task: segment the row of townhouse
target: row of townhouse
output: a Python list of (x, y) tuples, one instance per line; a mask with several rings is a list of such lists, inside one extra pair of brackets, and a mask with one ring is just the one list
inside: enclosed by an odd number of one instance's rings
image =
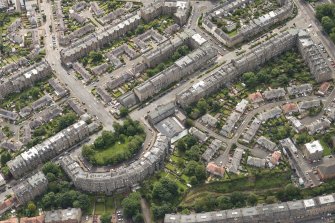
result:
[(168, 39), (160, 44), (154, 49), (149, 51), (144, 54), (143, 55), (143, 62), (146, 66), (147, 67), (154, 67), (169, 57), (180, 47), (185, 44), (189, 46), (192, 49), (196, 49), (206, 42), (206, 40), (194, 31), (189, 29), (187, 29), (183, 31), (183, 32), (175, 34), (172, 39)]
[(45, 175), (41, 172), (37, 172), (37, 173), (33, 175), (22, 181), (14, 187), (13, 188), (13, 192), (15, 197), (17, 201), (17, 205), (22, 205), (30, 201), (34, 200), (34, 198), (38, 196), (43, 194), (46, 190), (47, 189), (48, 181)]
[(151, 21), (161, 15), (169, 14), (173, 14), (176, 20), (180, 22), (182, 25), (185, 24), (189, 14), (189, 8), (190, 10), (189, 2), (181, 2), (162, 2), (156, 3), (133, 13), (128, 16), (122, 21), (115, 25), (109, 25), (102, 30), (96, 32), (90, 35), (83, 39), (78, 40), (65, 49), (61, 50), (61, 59), (62, 63), (66, 65), (84, 56), (89, 52), (100, 48), (114, 40), (119, 38), (128, 32), (136, 29), (143, 19), (147, 22)]
[(49, 64), (45, 61), (41, 62), (33, 65), (27, 68), (22, 70), (11, 76), (10, 76), (4, 80), (5, 81), (0, 84), (0, 99), (4, 99), (7, 96), (12, 93), (19, 92), (26, 88), (34, 85), (34, 83), (46, 78), (51, 74), (51, 68)]
[(178, 60), (172, 65), (166, 69), (146, 81), (140, 85), (134, 88), (134, 92), (137, 97), (140, 101), (144, 101), (158, 93), (163, 89), (167, 87), (172, 83), (177, 82), (186, 77), (192, 74), (199, 69), (207, 66), (215, 61), (217, 54), (217, 50), (209, 44), (206, 44), (193, 51), (189, 54), (183, 57)]
[[(302, 42), (307, 41), (314, 46), (316, 45), (305, 31), (297, 29), (291, 29), (274, 37), (252, 49), (250, 52), (234, 60), (227, 64), (222, 66), (219, 70), (214, 72), (204, 79), (196, 83), (185, 91), (177, 95), (177, 103), (183, 107), (187, 107), (192, 103), (199, 100), (199, 99), (209, 95), (219, 89), (223, 86), (228, 84), (239, 78), (244, 72), (255, 70), (255, 69), (271, 59), (281, 54), (286, 51), (291, 49), (298, 45)], [(332, 79), (332, 71), (327, 63), (329, 69), (325, 69), (326, 73), (320, 73), (311, 71), (312, 74), (318, 82), (324, 81)], [(309, 67), (314, 66), (314, 63), (308, 61), (309, 55), (306, 51), (307, 47), (305, 48), (298, 46), (299, 51), (300, 51)], [(325, 61), (325, 57), (322, 57), (321, 61)]]
[(96, 50), (102, 47), (106, 44), (122, 36), (129, 31), (134, 30), (140, 24), (141, 20), (141, 16), (137, 13), (133, 13), (132, 16), (116, 25), (110, 25), (105, 28), (78, 40), (70, 45), (70, 46), (66, 48), (61, 50), (61, 60), (63, 64), (67, 64), (72, 62), (88, 54), (91, 50)]
[(165, 216), (164, 223), (195, 223), (199, 222), (206, 223), (208, 222), (213, 223), (219, 223), (223, 222), (228, 223), (234, 222), (243, 223), (255, 223), (262, 222), (267, 223), (278, 222), (282, 223), (305, 222), (311, 220), (315, 220), (335, 211), (335, 201), (334, 194), (330, 194), (309, 199), (292, 201), (281, 203), (269, 204), (252, 207), (243, 208), (209, 212), (185, 215), (181, 214), (166, 214)]
[(78, 39), (90, 33), (95, 31), (95, 26), (91, 23), (89, 23), (84, 26), (78, 29), (73, 32), (72, 32), (68, 35), (60, 35), (59, 40), (59, 44), (62, 46), (66, 46), (73, 42), (74, 42)]
[(23, 57), (18, 60), (18, 61), (10, 63), (5, 65), (0, 68), (0, 76), (2, 76), (10, 74), (16, 71), (21, 67), (28, 65), (28, 59), (24, 57)]
[(256, 35), (269, 28), (275, 24), (288, 18), (293, 15), (294, 8), (294, 3), (290, 0), (278, 1), (281, 7), (257, 18), (251, 20), (248, 24), (241, 27), (238, 32), (235, 36), (230, 36), (226, 33), (220, 28), (215, 25), (212, 21), (214, 19), (231, 13), (240, 7), (246, 4), (251, 1), (241, 0), (239, 1), (229, 1), (224, 4), (220, 8), (216, 8), (211, 12), (206, 15), (204, 19), (202, 24), (205, 29), (221, 42), (225, 44), (230, 47), (234, 46), (234, 45), (250, 39)]
[(140, 182), (141, 182), (151, 175), (157, 170), (163, 168), (165, 159), (169, 152), (170, 144), (170, 139), (162, 134), (158, 134), (155, 142), (148, 152), (147, 150), (140, 158), (129, 164), (123, 165), (117, 169), (113, 169), (108, 172), (90, 172), (85, 169), (70, 155), (64, 157), (61, 161), (61, 165), (76, 187), (84, 191), (94, 193), (103, 193), (109, 195), (115, 192), (120, 192), (127, 191), (136, 186)]
[(18, 178), (30, 171), (34, 169), (39, 165), (53, 158), (58, 155), (65, 150), (70, 148), (83, 140), (92, 133), (96, 129), (91, 129), (90, 125), (94, 124), (87, 125), (84, 121), (80, 121), (76, 123), (65, 129), (41, 143), (33, 147), (17, 156), (13, 159), (7, 162), (9, 169), (14, 178)]
[(185, 25), (190, 12), (191, 7), (190, 6), (190, 2), (187, 0), (183, 1), (164, 1), (152, 3), (147, 7), (141, 9), (141, 14), (143, 19), (148, 22), (151, 21), (161, 15), (170, 15), (172, 14), (176, 22), (181, 26)]

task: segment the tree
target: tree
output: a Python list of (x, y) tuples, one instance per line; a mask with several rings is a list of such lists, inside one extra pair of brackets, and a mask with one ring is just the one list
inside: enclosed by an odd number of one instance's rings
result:
[(140, 204), (140, 200), (141, 198), (139, 193), (135, 192), (136, 193), (131, 193), (129, 196), (124, 199), (123, 200), (121, 204), (123, 208), (125, 216), (129, 218), (135, 217), (138, 214), (141, 207)]
[(247, 199), (247, 203), (252, 206), (255, 206), (257, 203), (258, 199), (256, 195), (254, 194), (250, 194)]
[(104, 149), (106, 145), (104, 140), (102, 136), (101, 136), (97, 138), (96, 139), (94, 142), (94, 147), (99, 150), (102, 149)]
[(201, 114), (199, 115), (202, 115), (206, 113), (208, 108), (208, 105), (205, 99), (204, 100), (203, 98), (199, 100), (196, 107), (197, 107), (197, 108), (200, 112)]
[(185, 170), (184, 171), (185, 174), (190, 177), (195, 176), (197, 180), (195, 183), (193, 179), (193, 185), (200, 184), (198, 183), (203, 182), (206, 178), (206, 171), (204, 165), (201, 164), (195, 161), (190, 161), (186, 166)]
[(167, 202), (171, 203), (177, 199), (179, 194), (178, 189), (178, 185), (173, 181), (167, 178), (162, 178), (157, 182), (155, 183), (153, 187), (152, 194), (153, 199), (157, 201), (158, 202)]
[(95, 64), (96, 64), (102, 61), (103, 57), (101, 53), (95, 51), (91, 51), (89, 54), (89, 58), (90, 57), (92, 62)]
[(101, 222), (102, 223), (110, 223), (111, 221), (111, 215), (107, 213), (103, 213), (105, 214), (102, 214), (100, 218)]
[(27, 206), (27, 209), (32, 213), (36, 211), (36, 206), (33, 201), (30, 201)]
[(56, 176), (58, 176), (61, 172), (61, 171), (60, 167), (56, 164), (52, 162), (48, 161), (50, 162), (45, 163), (42, 168), (43, 173), (46, 175), (49, 173), (51, 173), (55, 175)]
[(120, 110), (120, 117), (123, 118), (127, 116), (128, 116), (129, 112), (128, 108), (124, 107), (121, 107)]
[(250, 87), (254, 87), (256, 86), (258, 82), (257, 77), (254, 72), (247, 72), (242, 75), (242, 79), (245, 84)]
[(328, 16), (323, 16), (321, 20), (321, 23), (324, 29), (327, 33), (330, 33), (331, 29), (334, 27), (334, 23), (330, 17)]
[(0, 161), (2, 166), (4, 166), (7, 162), (11, 160), (11, 156), (9, 152), (8, 151), (4, 151), (1, 155)]

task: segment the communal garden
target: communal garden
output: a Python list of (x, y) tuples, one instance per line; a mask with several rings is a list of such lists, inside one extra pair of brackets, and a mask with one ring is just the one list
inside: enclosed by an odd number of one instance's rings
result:
[(93, 165), (98, 166), (113, 165), (118, 164), (129, 159), (135, 155), (140, 150), (145, 139), (145, 133), (143, 128), (138, 121), (134, 121), (130, 119), (126, 119), (122, 125), (117, 123), (113, 125), (115, 131), (103, 131), (101, 135), (95, 140), (93, 144), (84, 146), (82, 151), (82, 155)]
[(40, 98), (45, 95), (45, 92), (50, 92), (50, 86), (48, 82), (46, 81), (38, 81), (34, 86), (34, 87), (24, 89), (23, 91), (17, 93), (13, 93), (7, 96), (4, 100), (0, 101), (0, 108), (6, 109), (10, 109), (15, 108), (16, 112), (23, 108), (29, 105)]

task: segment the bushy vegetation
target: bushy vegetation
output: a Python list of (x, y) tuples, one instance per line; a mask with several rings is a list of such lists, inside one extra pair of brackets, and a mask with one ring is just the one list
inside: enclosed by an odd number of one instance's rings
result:
[(335, 43), (335, 4), (333, 3), (327, 3), (325, 4), (319, 4), (316, 8), (316, 18), (320, 21), (325, 32), (330, 35), (331, 40)]
[(143, 143), (145, 139), (145, 133), (143, 129), (138, 121), (134, 121), (130, 119), (126, 119), (122, 125), (116, 123), (112, 126), (114, 127), (114, 132), (110, 131), (103, 131), (101, 136), (96, 139), (93, 144), (84, 146), (82, 151), (82, 155), (90, 162), (94, 165), (105, 165), (109, 164), (113, 165), (124, 161), (130, 158), (141, 148)]
[(67, 178), (61, 168), (57, 165), (51, 162), (47, 162), (42, 169), (43, 172), (46, 176), (49, 182), (47, 191), (42, 197), (40, 201), (41, 207), (45, 210), (49, 210), (61, 208), (67, 208), (71, 207), (80, 208), (85, 212), (89, 209), (90, 205), (90, 201), (89, 196), (78, 191), (74, 189), (73, 185), (71, 183)]
[(143, 217), (141, 213), (141, 208), (140, 201), (141, 197), (140, 193), (136, 192), (132, 193), (122, 201), (122, 205), (124, 213), (124, 214), (127, 218), (131, 218), (135, 223), (139, 223), (143, 222)]
[(311, 75), (302, 58), (298, 52), (292, 50), (285, 53), (269, 62), (266, 67), (264, 67), (254, 72), (247, 72), (242, 75), (242, 80), (248, 87), (253, 88), (257, 88), (269, 85), (273, 87), (286, 86), (289, 84), (290, 80), (294, 80), (301, 83), (311, 82)]
[(142, 189), (141, 187), (141, 192), (144, 196), (151, 204), (151, 209), (155, 220), (163, 218), (166, 213), (171, 213), (175, 211), (180, 199), (180, 193), (177, 183), (168, 178), (164, 177), (157, 181), (152, 184), (148, 181), (144, 182)]

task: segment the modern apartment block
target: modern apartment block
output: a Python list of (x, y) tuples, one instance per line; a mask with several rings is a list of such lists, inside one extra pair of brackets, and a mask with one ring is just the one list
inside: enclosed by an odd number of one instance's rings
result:
[(76, 123), (65, 129), (41, 143), (24, 152), (17, 156), (13, 159), (7, 162), (10, 171), (14, 178), (18, 178), (30, 171), (34, 169), (39, 165), (53, 158), (65, 150), (70, 148), (78, 143), (83, 140), (93, 132), (89, 132), (90, 126), (83, 121), (80, 121)]
[(109, 195), (115, 192), (121, 192), (129, 190), (145, 179), (150, 175), (151, 175), (157, 170), (161, 169), (164, 165), (164, 159), (168, 154), (170, 146), (170, 139), (162, 134), (158, 134), (153, 146), (143, 154), (143, 156), (131, 163), (106, 172), (90, 172), (85, 169), (70, 155), (64, 157), (61, 161), (61, 165), (76, 187), (81, 190), (93, 193), (103, 193)]
[(3, 81), (0, 85), (0, 99), (4, 99), (7, 96), (12, 93), (19, 92), (28, 87), (33, 86), (35, 82), (42, 80), (48, 77), (51, 73), (51, 68), (49, 64), (45, 61), (41, 62), (33, 65), (14, 74), (3, 80)]
[(196, 223), (200, 222), (205, 223), (219, 223), (223, 222), (228, 223), (257, 223), (261, 222), (268, 223), (276, 222), (281, 223), (306, 222), (313, 222), (318, 218), (320, 219), (323, 214), (331, 213), (335, 211), (335, 204), (334, 193), (329, 195), (316, 197), (312, 199), (300, 200), (292, 201), (281, 203), (270, 204), (244, 208), (201, 213), (187, 215), (177, 214), (166, 214), (165, 216), (164, 223)]
[(13, 186), (13, 191), (14, 195), (17, 200), (17, 205), (22, 205), (30, 201), (34, 200), (34, 198), (40, 195), (46, 191), (48, 183), (48, 181), (44, 174), (41, 172), (37, 172), (37, 173), (23, 181), (18, 184), (14, 187)]
[(247, 4), (253, 1), (251, 0), (241, 0), (235, 1), (231, 0), (226, 2), (215, 8), (205, 16), (202, 23), (203, 27), (217, 39), (221, 42), (230, 47), (242, 42), (249, 40), (256, 35), (268, 29), (275, 24), (288, 18), (293, 15), (294, 5), (291, 0), (278, 0), (277, 2), (281, 7), (257, 18), (251, 20), (248, 24), (243, 26), (238, 30), (236, 36), (231, 36), (226, 33), (220, 28), (219, 28), (212, 22), (213, 18), (220, 17), (227, 14), (231, 13), (240, 7), (242, 7)]
[[(313, 48), (317, 47), (309, 35), (304, 30), (296, 29), (291, 29), (278, 35), (259, 45), (248, 53), (238, 58), (223, 66), (217, 71), (212, 73), (204, 79), (196, 83), (185, 91), (177, 95), (177, 103), (184, 107), (186, 107), (192, 103), (216, 91), (222, 87), (236, 80), (245, 72), (255, 70), (255, 69), (271, 59), (297, 46), (308, 66), (312, 74), (318, 82), (332, 79), (333, 73), (323, 55), (317, 54), (321, 56), (316, 58), (307, 51), (301, 45), (305, 42), (309, 43), (309, 48)], [(324, 72), (318, 72), (318, 70), (322, 70)]]

